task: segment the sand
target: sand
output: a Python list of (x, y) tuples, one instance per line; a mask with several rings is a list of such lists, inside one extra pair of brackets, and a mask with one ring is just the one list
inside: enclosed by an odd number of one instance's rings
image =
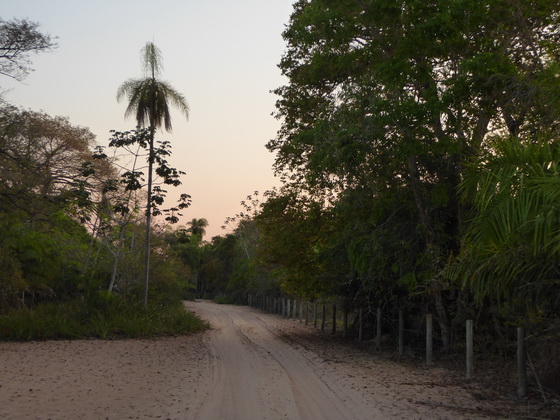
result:
[(447, 372), (440, 368), (414, 368), (336, 343), (328, 343), (311, 327), (249, 308), (192, 301), (187, 307), (211, 322), (212, 330), (201, 334), (145, 340), (91, 340), (0, 343), (0, 419), (160, 419), (239, 420), (262, 419), (318, 420), (371, 419), (468, 419), (509, 418), (497, 408), (496, 401), (484, 401), (473, 396), (472, 387), (446, 381)]

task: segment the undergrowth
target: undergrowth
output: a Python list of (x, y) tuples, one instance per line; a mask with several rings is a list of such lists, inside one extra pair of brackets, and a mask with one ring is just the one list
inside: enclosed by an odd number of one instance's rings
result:
[(78, 300), (58, 303), (54, 302), (42, 303), (32, 308), (13, 310), (0, 316), (0, 339), (23, 341), (55, 339), (98, 338), (104, 339), (117, 338), (140, 338), (196, 332), (208, 328), (208, 324), (196, 315), (186, 310), (180, 301), (160, 303), (153, 302), (146, 311), (141, 304), (115, 295), (86, 302)]

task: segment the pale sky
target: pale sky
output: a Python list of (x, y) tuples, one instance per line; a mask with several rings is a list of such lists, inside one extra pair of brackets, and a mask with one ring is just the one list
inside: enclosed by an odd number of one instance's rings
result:
[(34, 71), (21, 84), (0, 75), (0, 88), (9, 102), (54, 116), (67, 116), (72, 124), (87, 127), (96, 135), (98, 144), (106, 145), (112, 129), (123, 131), (133, 129), (136, 124), (134, 119), (124, 119), (126, 102), (116, 102), (116, 89), (128, 78), (141, 76), (140, 49), (150, 40), (162, 51), (164, 68), (162, 77), (187, 98), (191, 111), (188, 123), (179, 112), (174, 113), (172, 134), (159, 133), (157, 139), (171, 141), (173, 148), (170, 164), (187, 173), (182, 179), (183, 185), (175, 189), (169, 188), (167, 204), (173, 204), (180, 193), (191, 194), (193, 205), (184, 211), (181, 223), (196, 218), (206, 218), (209, 222), (206, 239), (225, 233), (221, 228), (225, 219), (242, 210), (239, 203), (255, 191), (263, 192), (279, 184), (272, 171), (274, 157), (264, 145), (275, 136), (280, 124), (272, 115), (277, 97), (269, 92), (285, 83), (277, 66), (285, 49), (281, 34), (289, 19), (294, 0), (161, 0), (157, 2), (142, 0), (99, 0), (93, 1), (71, 0), (0, 0), (0, 17), (5, 20), (24, 18), (39, 22), (41, 31), (57, 37), (58, 49), (32, 57)]

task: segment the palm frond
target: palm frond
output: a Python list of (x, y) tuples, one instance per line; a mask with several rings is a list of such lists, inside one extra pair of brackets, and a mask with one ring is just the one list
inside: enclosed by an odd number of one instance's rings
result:
[(460, 256), (448, 270), (451, 277), (463, 280), (463, 285), (470, 288), (479, 299), (489, 295), (504, 297), (514, 294), (533, 297), (538, 294), (541, 299), (547, 299), (546, 290), (558, 290), (560, 286), (560, 272), (558, 268), (560, 261), (560, 148), (557, 141), (536, 141), (524, 143), (515, 139), (508, 138), (496, 143), (492, 151), (472, 167), (461, 187), (464, 195), (470, 194), (477, 215), (471, 220)]
[(146, 77), (155, 78), (160, 75), (163, 69), (163, 60), (161, 52), (159, 48), (155, 46), (155, 44), (149, 41), (141, 51), (141, 57), (143, 70)]
[[(172, 125), (170, 107), (171, 104), (178, 108), (188, 119), (189, 113), (189, 106), (184, 96), (173, 88), (168, 82), (162, 81), (152, 77), (148, 77), (141, 79), (128, 79), (117, 89), (117, 100), (122, 100), (125, 96), (128, 100), (128, 105), (125, 113), (125, 117), (134, 116), (139, 127), (145, 127), (152, 126), (155, 128), (164, 127), (166, 131), (172, 131)], [(157, 70), (161, 57), (158, 56), (160, 50), (154, 51), (151, 50), (146, 53), (146, 60), (144, 64), (157, 66), (153, 68)]]

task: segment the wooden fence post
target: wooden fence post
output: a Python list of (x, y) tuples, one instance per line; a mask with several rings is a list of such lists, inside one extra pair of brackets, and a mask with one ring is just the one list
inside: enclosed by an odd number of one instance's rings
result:
[(332, 329), (331, 333), (333, 334), (336, 334), (336, 317), (337, 309), (336, 304), (333, 304), (332, 319)]
[(345, 304), (343, 311), (343, 337), (346, 338), (348, 334), (348, 309), (346, 305)]
[(322, 314), (321, 332), (324, 333), (326, 320), (326, 304), (323, 303)]
[(290, 317), (291, 319), (295, 319), (297, 310), (297, 299), (294, 299), (293, 302), (292, 309), (292, 313), (291, 311)]
[(427, 314), (426, 317), (426, 364), (429, 365), (433, 363), (433, 325), (432, 314)]
[(305, 318), (305, 326), (308, 326), (309, 318), (309, 302), (306, 301)]
[(359, 328), (358, 341), (360, 341), (360, 343), (363, 339), (363, 310), (360, 306), (359, 311)]
[(376, 348), (380, 350), (381, 344), (381, 335), (382, 331), (381, 316), (381, 307), (377, 307), (376, 322)]
[(398, 346), (398, 353), (402, 355), (403, 353), (404, 355), (404, 314), (403, 309), (399, 309), (399, 315)]
[(314, 302), (314, 328), (317, 328), (318, 318), (318, 303), (316, 302)]
[(517, 327), (517, 356), (518, 378), (518, 389), (517, 393), (520, 398), (526, 396), (527, 390), (527, 375), (526, 362), (525, 339), (525, 330), (521, 327)]
[(473, 376), (474, 350), (473, 347), (473, 320), (467, 320), (466, 323), (466, 378), (470, 380)]
[(295, 318), (296, 308), (297, 310), (297, 301), (296, 299), (292, 299), (291, 304), (291, 312), (289, 317), (292, 319)]

